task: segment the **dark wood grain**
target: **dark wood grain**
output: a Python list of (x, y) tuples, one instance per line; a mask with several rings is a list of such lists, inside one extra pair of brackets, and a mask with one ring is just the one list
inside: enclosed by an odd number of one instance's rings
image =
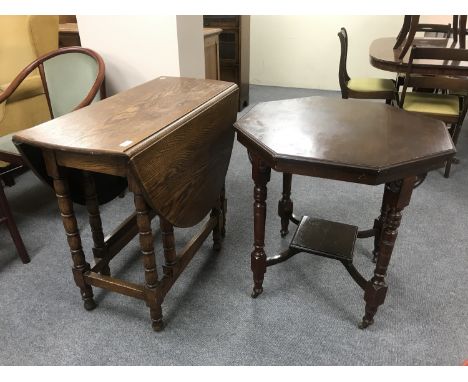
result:
[(364, 298), (366, 302), (365, 314), (359, 327), (363, 329), (367, 327), (373, 323), (378, 307), (384, 303), (388, 287), (386, 281), (386, 274), (395, 243), (397, 237), (402, 215), (402, 210), (409, 204), (416, 179), (416, 175), (399, 181), (386, 184), (384, 194), (384, 200), (386, 203), (386, 211), (383, 223), (379, 247), (379, 252), (376, 261), (376, 267), (373, 276), (366, 286)]
[[(239, 88), (234, 84), (217, 81), (176, 78), (161, 78), (98, 103), (86, 112), (76, 111), (41, 126), (16, 134), (15, 141), (21, 152), (38, 176), (55, 187), (74, 263), (73, 271), (76, 283), (80, 287), (87, 309), (94, 308), (91, 285), (144, 300), (149, 308), (153, 329), (158, 332), (163, 328), (162, 305), (165, 296), (210, 233), (213, 233), (214, 249), (220, 251), (224, 229), (226, 202), (224, 186), (235, 134), (231, 124), (235, 122)], [(138, 232), (145, 276), (144, 286), (109, 276), (109, 263), (132, 239)], [(116, 198), (127, 184), (134, 195), (135, 212), (104, 239), (99, 205)], [(91, 269), (85, 259), (71, 201), (86, 204), (93, 238), (96, 265)], [(173, 226), (192, 227), (210, 215), (203, 229), (184, 246), (180, 253), (176, 252)], [(161, 278), (158, 271), (154, 249), (151, 220), (157, 213), (160, 219), (165, 261)], [(122, 148), (114, 145), (122, 139), (128, 139), (132, 142)]]
[(235, 124), (238, 140), (259, 155), (276, 171), (328, 178), (367, 184), (381, 184), (405, 174), (424, 173), (427, 168), (443, 167), (446, 160), (454, 155), (456, 151), (443, 123), (434, 119), (410, 113), (388, 105), (356, 100), (344, 100), (321, 97), (304, 98), (262, 103), (256, 106), (239, 120)]
[(82, 248), (81, 237), (79, 232), (72, 201), (70, 197), (69, 186), (61, 168), (57, 164), (54, 153), (50, 151), (44, 151), (44, 156), (49, 176), (53, 179), (53, 183), (63, 224), (66, 234), (69, 247), (73, 262), (73, 274), (76, 285), (80, 288), (85, 310), (91, 310), (95, 308), (96, 304), (93, 298), (93, 292), (91, 286), (84, 280), (84, 273), (90, 270), (90, 265), (86, 261), (84, 253)]
[(255, 298), (263, 292), (263, 286), (262, 286), (267, 265), (267, 260), (264, 248), (265, 244), (266, 201), (267, 197), (267, 183), (269, 182), (271, 170), (266, 163), (253, 153), (248, 153), (252, 164), (252, 178), (254, 181), (254, 203), (253, 207), (254, 217), (254, 248), (251, 254), (251, 269), (253, 273), (254, 285), (251, 296)]
[[(116, 154), (131, 156), (138, 148), (131, 151), (133, 147), (139, 144), (148, 145), (162, 137), (158, 134), (164, 130), (164, 135), (169, 124), (173, 129), (185, 123), (188, 118), (192, 118), (205, 108), (207, 102), (224, 92), (233, 92), (237, 89), (234, 84), (212, 80), (201, 80), (185, 78), (161, 77), (115, 95), (109, 98), (93, 104), (86, 108), (60, 117), (17, 134), (13, 139), (20, 143), (27, 143), (33, 145), (38, 142), (44, 147), (58, 149), (62, 148), (68, 151)], [(53, 129), (57, 134), (48, 134)]]
[[(233, 144), (234, 134), (232, 126), (236, 118), (236, 113), (234, 107), (237, 101), (237, 91), (222, 94), (212, 100), (217, 106), (207, 108), (204, 113), (194, 117), (182, 126), (167, 131), (167, 136), (146, 147), (131, 158), (131, 169), (139, 180), (151, 207), (176, 227), (189, 227), (199, 222), (203, 217), (207, 215), (218, 199), (224, 184), (224, 178), (227, 171)], [(165, 165), (170, 162), (170, 166)]]
[[(440, 121), (430, 118), (417, 116), (394, 107), (372, 102), (316, 97), (267, 102), (256, 106), (236, 122), (237, 138), (248, 150), (254, 184), (254, 243), (251, 255), (251, 268), (253, 276), (253, 288), (252, 297), (258, 297), (263, 291), (264, 275), (268, 266), (279, 264), (300, 253), (324, 256), (341, 262), (355, 282), (364, 290), (365, 314), (359, 327), (364, 328), (372, 324), (378, 307), (384, 303), (388, 287), (386, 283), (386, 273), (394, 247), (403, 208), (408, 206), (413, 189), (420, 185), (427, 172), (442, 167), (456, 152), (445, 125)], [(365, 184), (386, 184), (380, 215), (371, 229), (359, 232), (358, 227), (304, 216), (288, 249), (277, 255), (267, 257), (265, 249), (265, 239), (267, 184), (270, 179), (271, 168), (284, 174), (283, 196), (279, 204), (279, 212), (282, 222), (282, 234), (287, 228), (284, 223), (289, 220), (300, 223), (292, 214), (290, 199), (290, 185), (292, 173)], [(356, 238), (363, 238), (375, 236), (374, 255), (377, 263), (372, 279), (366, 280), (353, 264), (354, 247)]]

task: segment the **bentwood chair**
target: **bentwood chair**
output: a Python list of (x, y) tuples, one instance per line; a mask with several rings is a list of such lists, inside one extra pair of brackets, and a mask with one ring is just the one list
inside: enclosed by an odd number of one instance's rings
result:
[[(44, 89), (49, 112), (52, 119), (89, 105), (95, 101), (105, 98), (105, 67), (103, 59), (95, 52), (89, 49), (78, 47), (67, 47), (52, 51), (38, 58), (22, 70), (4, 91), (0, 93), (0, 106), (8, 103), (11, 98), (15, 96), (15, 92), (32, 72), (39, 71), (41, 83)], [(12, 140), (13, 133), (0, 137), (0, 160), (11, 164), (10, 168), (17, 168), (25, 165)], [(9, 227), (15, 224), (10, 214)]]
[[(417, 31), (424, 31), (424, 27), (427, 26), (432, 27), (432, 29), (437, 28), (437, 24), (419, 24), (420, 15), (405, 15), (402, 27), (398, 35), (393, 49), (398, 49), (405, 41), (405, 43), (399, 54), (399, 58), (402, 59), (406, 54), (412, 45)], [(451, 32), (453, 31), (453, 38), (454, 42), (458, 42), (459, 40), (460, 48), (466, 48), (466, 35), (467, 15), (453, 15), (453, 28)], [(440, 27), (445, 28), (444, 24)]]
[(390, 79), (374, 78), (357, 78), (351, 79), (347, 71), (348, 34), (345, 28), (342, 28), (338, 34), (341, 45), (341, 53), (339, 67), (339, 81), (343, 100), (344, 99), (352, 98), (365, 99), (381, 99), (385, 100), (387, 104), (391, 104), (392, 100), (396, 100), (397, 94), (395, 81)]
[[(399, 103), (399, 106), (406, 111), (423, 114), (440, 120), (451, 126), (449, 129), (454, 144), (456, 145), (462, 124), (467, 112), (468, 98), (461, 93), (468, 88), (468, 78), (449, 76), (447, 72), (443, 69), (434, 70), (434, 75), (430, 76), (422, 76), (413, 73), (413, 64), (414, 60), (424, 59), (429, 67), (431, 61), (455, 61), (459, 62), (468, 61), (468, 50), (463, 49), (418, 47), (414, 46), (411, 51), (402, 92)], [(416, 89), (420, 88), (431, 89), (437, 89), (446, 90), (452, 94), (438, 94), (417, 91), (409, 92), (407, 88), (411, 88)], [(452, 162), (447, 162), (444, 177), (449, 177)], [(454, 92), (460, 92), (460, 94), (453, 94)]]

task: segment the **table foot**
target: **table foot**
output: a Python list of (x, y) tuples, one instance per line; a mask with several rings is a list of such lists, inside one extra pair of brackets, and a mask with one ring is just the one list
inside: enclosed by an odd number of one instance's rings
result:
[(263, 290), (263, 287), (257, 288), (254, 287), (252, 292), (251, 295), (252, 298), (257, 298), (261, 293), (262, 295)]
[(358, 326), (358, 328), (361, 329), (366, 329), (366, 328), (374, 323), (374, 320), (372, 319), (368, 320), (365, 318), (364, 317), (362, 321)]
[(90, 297), (84, 299), (84, 307), (87, 311), (91, 311), (95, 309), (98, 306), (92, 297), (88, 298)]
[(163, 330), (165, 325), (162, 319), (158, 320), (160, 321), (153, 321), (152, 323), (152, 327), (155, 332), (159, 332)]

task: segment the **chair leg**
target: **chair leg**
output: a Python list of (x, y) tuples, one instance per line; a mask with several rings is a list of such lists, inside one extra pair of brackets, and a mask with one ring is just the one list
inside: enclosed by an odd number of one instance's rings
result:
[(0, 211), (2, 215), (6, 220), (5, 221), (9, 230), (14, 243), (18, 254), (23, 263), (30, 263), (30, 258), (27, 252), (22, 239), (18, 230), (7, 201), (2, 185), (0, 183)]
[(446, 163), (444, 175), (445, 178), (449, 178), (450, 173), (451, 169), (452, 161), (450, 158)]

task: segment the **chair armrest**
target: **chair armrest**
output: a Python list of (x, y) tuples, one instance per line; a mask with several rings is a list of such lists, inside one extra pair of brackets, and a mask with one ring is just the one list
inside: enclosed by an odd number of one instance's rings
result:
[[(13, 102), (33, 97), (39, 95), (44, 94), (44, 90), (41, 79), (40, 75), (30, 75), (22, 81), (18, 87), (14, 91), (7, 99), (8, 102)], [(0, 85), (0, 99), (3, 92), (7, 89), (10, 84)]]

